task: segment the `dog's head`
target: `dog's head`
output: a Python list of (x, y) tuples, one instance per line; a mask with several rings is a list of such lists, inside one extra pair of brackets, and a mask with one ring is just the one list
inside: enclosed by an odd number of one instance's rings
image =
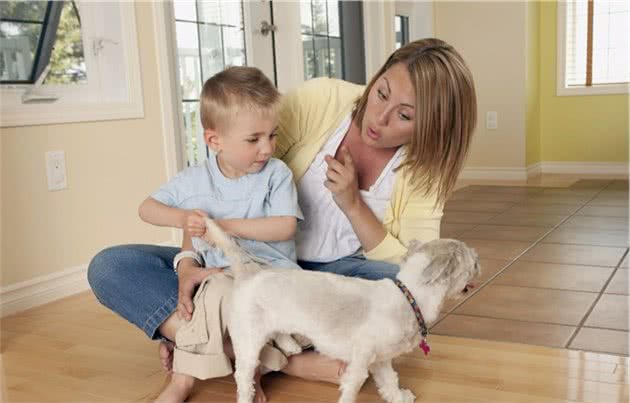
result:
[(409, 245), (408, 252), (401, 264), (401, 275), (419, 285), (429, 285), (434, 284), (447, 285), (447, 297), (457, 297), (467, 292), (473, 281), (480, 273), (477, 253), (463, 242), (452, 239), (439, 239), (424, 243), (413, 240)]

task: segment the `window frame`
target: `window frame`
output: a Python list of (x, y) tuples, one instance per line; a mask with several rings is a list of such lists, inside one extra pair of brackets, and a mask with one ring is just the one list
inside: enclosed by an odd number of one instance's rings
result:
[[(13, 127), (94, 121), (144, 118), (144, 112), (138, 42), (135, 18), (135, 3), (119, 2), (102, 3), (78, 2), (82, 16), (82, 37), (87, 68), (88, 84), (47, 84), (37, 87), (31, 84), (3, 84), (0, 88), (0, 96), (3, 101), (0, 106), (0, 127)], [(41, 94), (59, 97), (54, 103), (22, 103), (21, 95), (30, 90)], [(101, 58), (94, 57), (94, 44), (101, 39), (105, 39)], [(108, 47), (108, 42), (117, 45)], [(105, 16), (109, 16), (106, 26)], [(83, 23), (85, 19), (93, 23)]]
[(566, 37), (567, 9), (569, 5), (568, 1), (557, 2), (557, 36), (556, 93), (557, 96), (583, 96), (602, 95), (625, 94), (630, 94), (630, 83), (620, 84), (600, 84), (591, 86), (569, 87), (566, 86), (566, 78), (565, 74), (566, 64)]

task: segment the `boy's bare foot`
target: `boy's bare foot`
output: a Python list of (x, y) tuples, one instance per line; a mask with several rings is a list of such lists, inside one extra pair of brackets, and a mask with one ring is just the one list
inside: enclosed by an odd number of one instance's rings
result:
[(158, 350), (162, 367), (165, 371), (170, 373), (172, 371), (174, 343), (166, 340), (162, 340), (159, 344)]
[(171, 381), (156, 399), (155, 403), (181, 403), (186, 400), (192, 391), (195, 380), (195, 378), (187, 375), (173, 373), (171, 376)]
[(255, 392), (254, 403), (267, 403), (267, 399), (261, 385), (261, 379), (262, 375), (258, 369), (254, 378), (254, 384)]

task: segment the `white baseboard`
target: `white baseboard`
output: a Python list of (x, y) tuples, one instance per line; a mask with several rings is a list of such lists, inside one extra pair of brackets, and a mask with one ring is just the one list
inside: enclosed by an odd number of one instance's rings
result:
[(560, 174), (583, 175), (587, 176), (596, 175), (618, 177), (629, 177), (629, 163), (620, 162), (582, 162), (548, 161), (542, 161), (530, 165), (525, 168), (513, 167), (466, 167), (460, 175), (459, 179), (468, 180), (486, 180), (509, 181), (525, 181), (531, 177), (543, 174)]
[(528, 173), (530, 168), (540, 164), (541, 173), (550, 174), (563, 174), (586, 175), (600, 175), (623, 176), (628, 176), (629, 163), (625, 162), (583, 162), (561, 161), (544, 161), (528, 166)]
[(525, 168), (511, 167), (467, 167), (462, 171), (458, 179), (469, 180), (494, 180), (517, 181), (526, 181), (527, 177), (527, 172)]
[[(0, 317), (4, 317), (16, 313), (85, 291), (90, 289), (87, 278), (87, 270), (88, 264), (84, 264), (73, 268), (71, 268), (47, 275), (41, 276), (25, 281), (0, 288)], [(168, 241), (157, 244), (161, 246), (176, 246), (175, 241)]]
[(0, 289), (0, 317), (4, 317), (33, 307), (41, 305), (72, 295), (88, 290), (89, 286), (87, 279), (87, 265), (83, 265), (77, 267), (68, 269), (48, 275), (42, 276), (29, 280), (11, 285)]

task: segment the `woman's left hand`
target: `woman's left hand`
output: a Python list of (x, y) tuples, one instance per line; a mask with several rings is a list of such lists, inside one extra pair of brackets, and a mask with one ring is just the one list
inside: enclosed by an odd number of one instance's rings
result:
[(361, 199), (359, 191), (357, 172), (351, 155), (346, 147), (342, 145), (341, 153), (343, 157), (343, 163), (337, 160), (331, 155), (324, 157), (328, 167), (326, 174), (327, 178), (323, 185), (333, 193), (333, 198), (341, 210), (347, 215), (355, 208), (359, 206)]

